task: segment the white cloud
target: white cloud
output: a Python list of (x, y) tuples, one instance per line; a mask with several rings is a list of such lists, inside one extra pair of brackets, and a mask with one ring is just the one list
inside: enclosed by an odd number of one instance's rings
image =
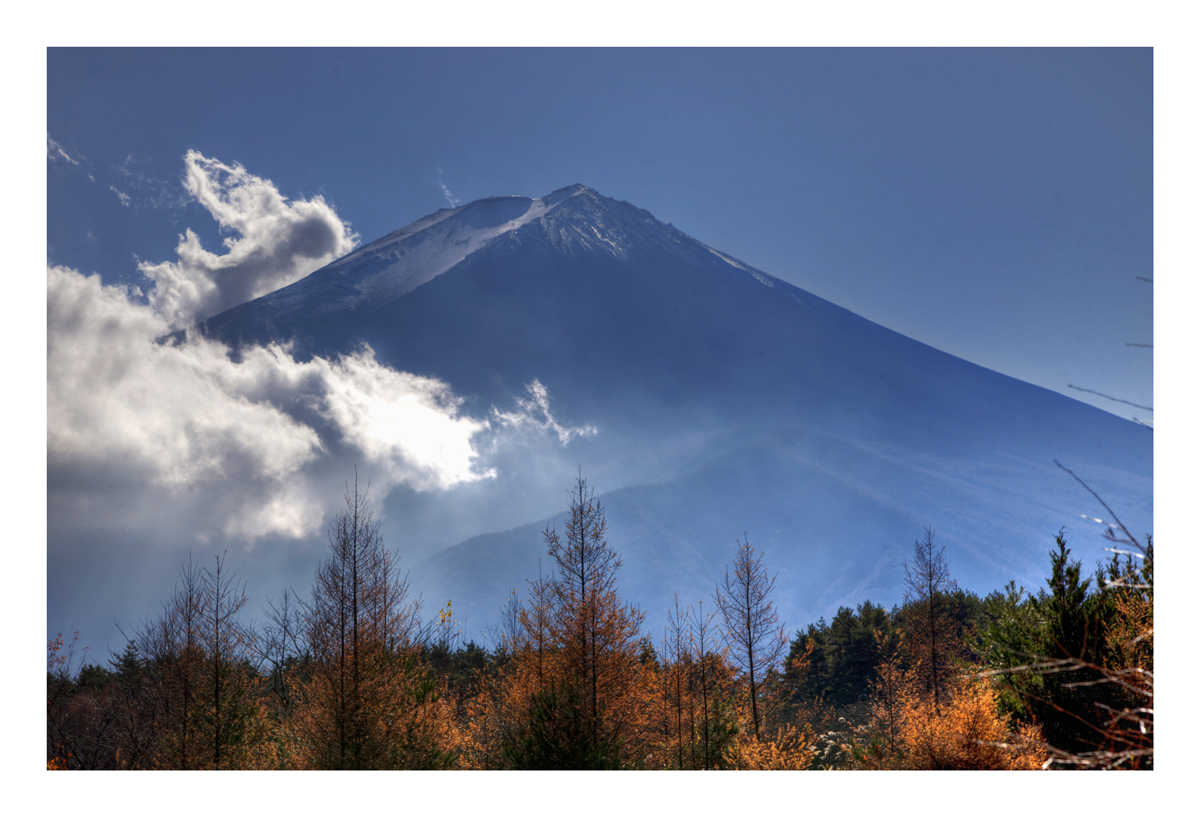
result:
[(357, 245), (358, 237), (321, 196), (289, 202), (270, 181), (249, 173), (239, 163), (228, 165), (192, 150), (185, 157), (185, 190), (212, 215), (226, 235), (223, 254), (205, 250), (198, 236), (188, 228), (177, 245), (178, 261), (140, 262), (137, 268), (156, 283), (150, 297), (153, 305), (173, 328), (182, 328), (231, 307), (267, 293), (296, 280), (347, 253)]
[(63, 159), (74, 165), (79, 165), (79, 162), (66, 153), (64, 149), (52, 138), (47, 134), (48, 158), (53, 161)]
[(117, 195), (123, 206), (128, 207), (130, 206), (130, 196), (110, 185), (110, 189)]
[(453, 195), (445, 184), (440, 180), (438, 180), (438, 184), (442, 191), (448, 203), (453, 207), (457, 207), (461, 206), (461, 202)]
[(556, 419), (550, 410), (548, 389), (535, 377), (525, 388), (529, 395), (528, 399), (517, 398), (518, 412), (502, 412), (493, 406), (492, 417), (500, 427), (516, 429), (535, 429), (543, 433), (550, 432), (556, 435), (561, 445), (566, 446), (574, 437), (594, 437), (598, 430), (592, 425), (576, 426), (563, 426)]
[(382, 465), (391, 482), (408, 484), (418, 490), (441, 489), (494, 476), (494, 471), (478, 473), (473, 468), (477, 455), (471, 441), (490, 425), (458, 414), (461, 400), (442, 382), (394, 370), (376, 361), (372, 350), (367, 346), (357, 354), (328, 363), (316, 357), (312, 364), (321, 368), (324, 391), (322, 414), (336, 425), (345, 440), (363, 452), (369, 460)]
[(97, 275), (86, 276), (65, 267), (48, 267), (47, 455), (56, 507), (85, 507), (98, 485), (136, 484), (167, 491), (182, 512), (189, 504), (206, 503), (213, 507), (212, 523), (226, 535), (252, 539), (272, 534), (299, 536), (315, 533), (337, 498), (317, 488), (321, 469), (342, 470), (344, 463), (331, 463), (331, 452), (339, 447), (376, 466), (377, 483), (384, 491), (400, 483), (418, 490), (441, 489), (490, 477), (492, 472), (476, 470), (473, 438), (489, 424), (458, 415), (459, 402), (445, 383), (392, 370), (376, 361), (369, 347), (337, 360), (296, 361), (278, 345), (245, 349), (236, 364), (223, 344), (199, 337), (175, 345), (158, 343), (169, 323), (150, 306), (138, 303), (138, 290), (104, 285)]

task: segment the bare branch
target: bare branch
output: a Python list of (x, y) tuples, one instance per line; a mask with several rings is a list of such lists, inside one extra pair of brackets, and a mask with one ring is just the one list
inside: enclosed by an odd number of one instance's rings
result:
[(1076, 386), (1068, 383), (1068, 388), (1097, 395), (1109, 400), (1126, 404), (1148, 411), (1153, 411), (1152, 407), (1138, 404), (1119, 398), (1114, 397), (1094, 390)]
[(1108, 505), (1097, 493), (1072, 471), (1061, 464), (1058, 460), (1054, 460), (1055, 464), (1069, 474), (1096, 498), (1125, 534), (1128, 539), (1128, 543), (1132, 544), (1142, 550), (1144, 550), (1137, 540), (1128, 530)]

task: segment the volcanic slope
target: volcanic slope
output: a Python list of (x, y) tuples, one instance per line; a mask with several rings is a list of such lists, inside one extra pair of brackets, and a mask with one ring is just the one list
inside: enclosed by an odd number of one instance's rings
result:
[[(560, 422), (595, 426), (595, 437), (574, 440), (536, 474), (532, 460), (471, 491), (393, 502), (394, 545), (414, 537), (436, 552), (414, 569), (413, 579), (431, 598), (450, 597), (474, 629), (495, 618), (509, 593), (536, 575), (546, 521), (562, 528), (561, 510), (577, 465), (605, 495), (612, 542), (626, 559), (622, 588), (655, 618), (679, 591), (683, 604), (706, 598), (741, 535), (766, 552), (789, 625), (798, 626), (866, 598), (889, 604), (900, 599), (901, 566), (924, 525), (935, 525), (961, 585), (986, 592), (1014, 579), (1030, 588), (1041, 584), (1052, 535), (1061, 527), (1101, 557), (1095, 524), (1080, 517), (1103, 512), (1054, 459), (1083, 475), (1136, 532), (1152, 531), (1152, 431), (1054, 392), (990, 371), (893, 332), (703, 244), (629, 204), (575, 184), (538, 199), (500, 196), (437, 212), (364, 247), (283, 289), (213, 317), (198, 328), (231, 344), (289, 341), (297, 356), (342, 354), (368, 342), (379, 360), (401, 370), (442, 379), (465, 399), (464, 410), (483, 418), (492, 406), (509, 409), (535, 378), (547, 388)], [(458, 519), (439, 533), (431, 520)]]

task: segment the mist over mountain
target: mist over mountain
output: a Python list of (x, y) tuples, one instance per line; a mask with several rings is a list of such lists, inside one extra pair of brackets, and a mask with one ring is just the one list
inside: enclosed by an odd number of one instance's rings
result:
[(538, 431), (487, 453), (495, 477), (444, 491), (393, 490), (382, 506), (385, 539), (412, 568), (413, 586), (436, 604), (449, 597), (469, 633), (480, 633), (514, 589), (521, 596), (546, 552), (541, 533), (548, 524), (562, 530), (567, 488), (579, 470), (602, 495), (611, 542), (622, 555), (621, 592), (659, 623), (678, 592), (681, 606), (707, 599), (740, 537), (746, 536), (780, 575), (776, 599), (790, 629), (867, 599), (889, 605), (901, 599), (902, 565), (925, 525), (934, 525), (961, 586), (986, 592), (1014, 579), (1029, 588), (1042, 583), (1047, 548), (1063, 526), (1075, 542), (1098, 538), (1096, 501), (1053, 462), (1058, 460), (1089, 481), (1134, 533), (1152, 532), (1152, 430), (1058, 394), (977, 366), (886, 329), (697, 241), (631, 205), (575, 184), (540, 198), (496, 197), (437, 212), (361, 248), (288, 286), (214, 316), (192, 330), (239, 348), (285, 342), (297, 360), (350, 354), (368, 344), (381, 364), (449, 384), (468, 415), (501, 425), (517, 405)]

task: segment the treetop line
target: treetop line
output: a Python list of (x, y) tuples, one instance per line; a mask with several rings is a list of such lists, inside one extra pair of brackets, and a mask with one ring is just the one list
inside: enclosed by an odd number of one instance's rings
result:
[(553, 570), (530, 581), (526, 600), (512, 594), (487, 650), (457, 632), (449, 600), (435, 621), (425, 623), (367, 505), (367, 490), (347, 485), (345, 510), (329, 526), (329, 555), (317, 570), (308, 600), (289, 590), (267, 604), (265, 625), (246, 625), (237, 615), (249, 599), (221, 555), (207, 568), (188, 563), (158, 617), (134, 629), (123, 652), (103, 666), (85, 661), (61, 637), (49, 643), (47, 670), (47, 766), (51, 769), (744, 769), (1153, 768), (1153, 544), (1122, 533), (1124, 549), (1086, 579), (1059, 531), (1045, 588), (1033, 594), (1012, 584), (983, 598), (957, 587), (933, 527), (926, 528), (905, 568), (905, 602), (889, 611), (866, 601), (788, 636), (773, 602), (776, 576), (744, 535), (711, 599), (716, 609), (675, 605), (658, 648), (643, 631), (644, 614), (619, 596), (620, 556), (608, 541), (605, 512), (581, 472), (570, 491), (569, 515), (562, 534), (548, 526), (542, 535)]

